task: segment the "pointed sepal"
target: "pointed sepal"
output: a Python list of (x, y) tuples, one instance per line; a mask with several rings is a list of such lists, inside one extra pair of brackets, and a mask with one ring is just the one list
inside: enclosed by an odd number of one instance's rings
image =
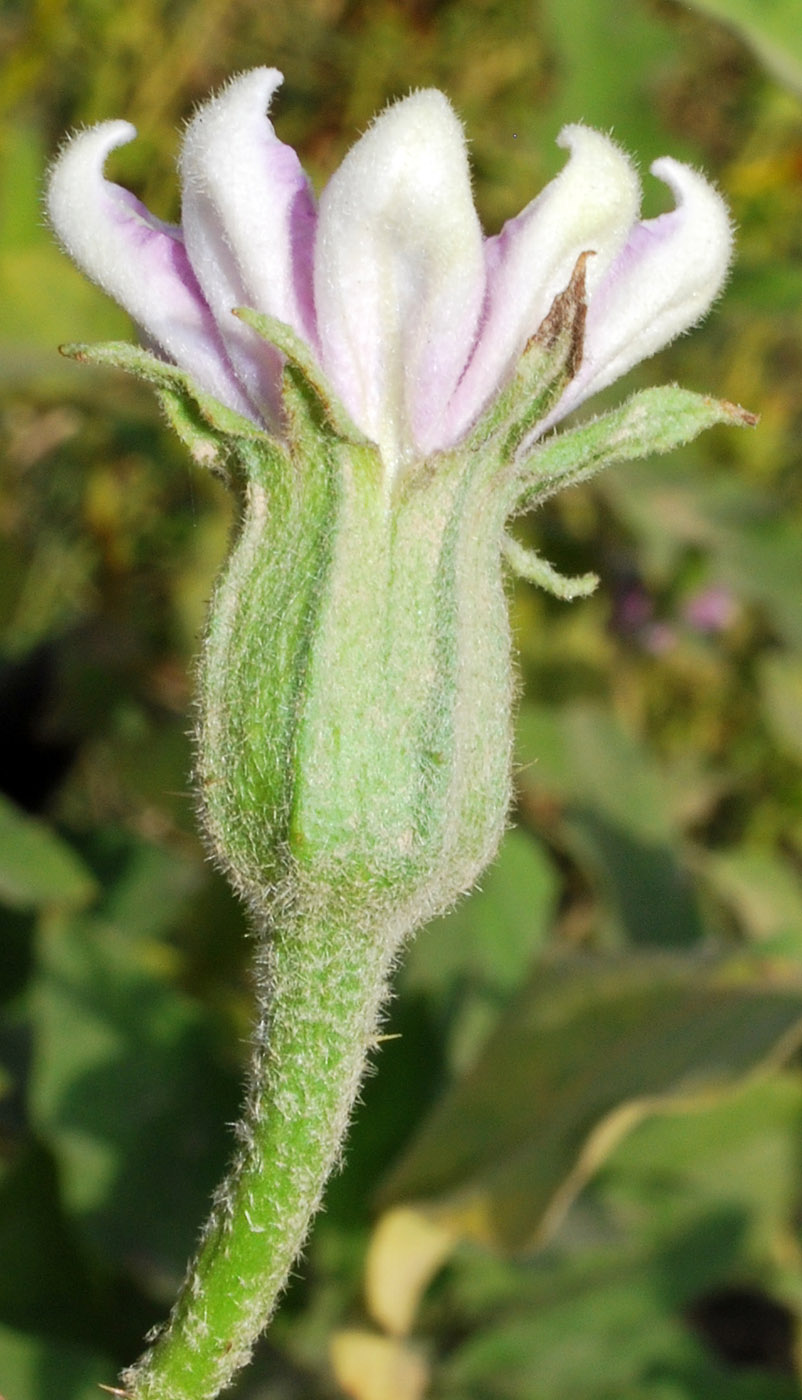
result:
[(78, 362), (123, 370), (153, 387), (171, 425), (188, 447), (195, 462), (211, 468), (223, 468), (232, 453), (244, 442), (267, 442), (268, 436), (259, 425), (198, 388), (190, 375), (141, 347), (127, 342), (106, 342), (97, 344), (68, 344), (60, 347), (60, 353)]
[(561, 601), (572, 601), (577, 598), (589, 596), (597, 589), (600, 579), (594, 572), (574, 576), (564, 575), (535, 551), (523, 545), (509, 534), (505, 534), (502, 544), (503, 555), (512, 572), (518, 577), (537, 586)]
[(737, 405), (669, 385), (644, 390), (634, 394), (621, 407), (576, 428), (544, 440), (520, 465), (511, 488), (510, 514), (531, 508), (553, 495), (557, 491), (590, 478), (608, 465), (670, 451), (690, 441), (704, 430), (717, 424), (733, 426), (755, 426), (758, 417)]
[(524, 348), (511, 379), (478, 422), (468, 438), (468, 447), (480, 448), (493, 442), (499, 443), (499, 456), (504, 463), (511, 460), (524, 440), (549, 413), (579, 369), (582, 359), (587, 311), (586, 268), (592, 252), (583, 252), (577, 260), (568, 286), (555, 297), (548, 314)]
[(291, 420), (295, 417), (296, 395), (300, 392), (306, 403), (338, 437), (354, 445), (365, 445), (368, 441), (355, 424), (323, 373), (309, 347), (287, 323), (248, 307), (237, 307), (233, 314), (252, 329), (264, 340), (278, 350), (285, 358), (283, 393), (284, 408)]

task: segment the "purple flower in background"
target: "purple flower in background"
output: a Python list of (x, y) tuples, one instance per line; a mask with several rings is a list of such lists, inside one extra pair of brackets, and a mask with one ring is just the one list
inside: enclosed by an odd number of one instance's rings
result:
[(738, 609), (737, 601), (729, 589), (721, 585), (712, 585), (697, 592), (686, 600), (683, 610), (684, 618), (689, 625), (703, 633), (715, 634), (726, 630), (734, 622)]
[(190, 373), (201, 389), (280, 434), (279, 354), (231, 312), (244, 305), (285, 322), (305, 341), (361, 431), (380, 447), (387, 474), (459, 442), (502, 386), (584, 252), (592, 252), (587, 264), (587, 317), (582, 359), (575, 376), (535, 436), (703, 317), (722, 285), (731, 253), (731, 228), (724, 202), (694, 169), (665, 156), (651, 168), (674, 194), (677, 208), (654, 219), (639, 221), (640, 184), (632, 162), (608, 136), (581, 125), (566, 126), (558, 140), (571, 154), (561, 173), (496, 236), (484, 237), (474, 208), (464, 132), (446, 97), (434, 90), (419, 91), (383, 111), (358, 141), (316, 201), (295, 151), (280, 141), (265, 114), (282, 77), (275, 69), (259, 68), (241, 75), (197, 110), (185, 134), (180, 161), (183, 197), (181, 227), (159, 221), (129, 192), (103, 177), (106, 156), (136, 134), (126, 121), (109, 121), (73, 136), (53, 168), (48, 199), (49, 217), (64, 247), (78, 265), (131, 314), (151, 350)]

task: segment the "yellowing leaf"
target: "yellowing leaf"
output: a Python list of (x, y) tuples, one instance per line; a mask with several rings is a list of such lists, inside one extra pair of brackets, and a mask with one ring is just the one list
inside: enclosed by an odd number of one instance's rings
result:
[(749, 958), (719, 960), (696, 956), (643, 955), (629, 958), (563, 958), (539, 969), (531, 986), (504, 1015), (476, 1064), (431, 1111), (385, 1188), (386, 1203), (420, 1203), (463, 1233), (511, 1251), (526, 1249), (547, 1235), (591, 1171), (609, 1152), (624, 1132), (648, 1111), (708, 1101), (793, 1052), (802, 1037), (802, 980), (789, 964)]
[(413, 1208), (402, 1207), (389, 1210), (382, 1218), (372, 1236), (367, 1256), (365, 1286), (367, 1306), (373, 1318), (387, 1331), (397, 1336), (405, 1336), (412, 1327), (421, 1296), (430, 1281), (455, 1245), (459, 1232), (442, 1224), (431, 1214)]
[(354, 1400), (423, 1400), (428, 1382), (428, 1369), (422, 1358), (405, 1344), (395, 1339), (355, 1330), (346, 1330), (335, 1334), (331, 1343), (331, 1363), (336, 1379), (344, 1394)]

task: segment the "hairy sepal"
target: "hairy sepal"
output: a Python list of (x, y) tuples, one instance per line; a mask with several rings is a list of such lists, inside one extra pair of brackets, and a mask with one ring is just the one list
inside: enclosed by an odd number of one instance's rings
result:
[(578, 259), (567, 287), (555, 297), (548, 314), (524, 347), (511, 378), (480, 418), (466, 440), (467, 451), (491, 450), (504, 462), (511, 461), (526, 437), (545, 419), (577, 372), (582, 360), (587, 312), (586, 271), (588, 260), (593, 254), (585, 251)]
[(586, 480), (607, 466), (670, 451), (689, 442), (704, 430), (718, 424), (733, 426), (755, 426), (758, 420), (755, 415), (732, 403), (683, 389), (674, 384), (638, 391), (620, 407), (572, 430), (564, 431), (545, 439), (518, 464), (510, 485), (509, 514), (525, 510), (541, 503), (559, 490)]
[(508, 805), (511, 685), (508, 627), (501, 572), (502, 505), (480, 457), (442, 454), (435, 463), (390, 486), (375, 446), (335, 434), (320, 383), (309, 382), (297, 360), (285, 368), (284, 402), (289, 441), (283, 458), (268, 457), (249, 482), (243, 519), (228, 565), (215, 595), (201, 670), (201, 721), (198, 749), (203, 810), (214, 848), (241, 894), (264, 915), (275, 908), (328, 906), (374, 927), (383, 917), (394, 939), (451, 902), (473, 882), (496, 848)]

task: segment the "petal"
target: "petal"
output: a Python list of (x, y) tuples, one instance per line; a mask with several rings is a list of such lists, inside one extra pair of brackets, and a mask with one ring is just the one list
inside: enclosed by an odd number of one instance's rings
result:
[(379, 445), (390, 470), (413, 455), (424, 455), (439, 444), (444, 411), (462, 372), (472, 345), (484, 294), (482, 236), (472, 199), (465, 141), (461, 125), (445, 97), (435, 90), (420, 91), (386, 110), (348, 154), (321, 197), (315, 267), (315, 295), (323, 365), (358, 425)]
[(235, 78), (222, 92), (199, 108), (186, 131), (180, 161), (183, 191), (182, 224), (189, 257), (204, 294), (215, 315), (229, 353), (250, 394), (276, 413), (280, 356), (230, 314), (235, 306), (246, 305), (288, 323), (308, 344), (315, 345), (314, 311), (312, 295), (312, 255), (316, 213), (313, 195), (294, 149), (279, 141), (266, 114), (273, 94), (284, 79), (276, 69), (258, 68)]
[(705, 315), (724, 284), (732, 252), (733, 230), (725, 201), (699, 172), (665, 156), (652, 164), (651, 171), (670, 187), (678, 203), (674, 210), (636, 225), (620, 255), (590, 301), (586, 325), (584, 358), (578, 374), (550, 419), (552, 423), (698, 322)]
[(199, 387), (240, 412), (255, 416), (232, 373), (212, 316), (198, 286), (187, 257), (180, 230), (155, 218), (129, 191), (103, 178), (103, 167), (110, 152), (135, 138), (135, 128), (125, 121), (108, 121), (74, 136), (52, 167), (47, 196), (47, 211), (54, 230), (63, 247), (83, 271), (123, 307), (162, 354), (192, 375)]
[(507, 376), (528, 340), (545, 318), (555, 297), (567, 286), (580, 253), (591, 250), (596, 254), (587, 265), (587, 289), (591, 295), (625, 243), (640, 207), (640, 183), (629, 157), (607, 136), (583, 125), (570, 125), (562, 130), (557, 143), (571, 150), (570, 160), (558, 176), (515, 218), (486, 243), (487, 294), (481, 330), (473, 356), (449, 411), (450, 440), (457, 440)]

